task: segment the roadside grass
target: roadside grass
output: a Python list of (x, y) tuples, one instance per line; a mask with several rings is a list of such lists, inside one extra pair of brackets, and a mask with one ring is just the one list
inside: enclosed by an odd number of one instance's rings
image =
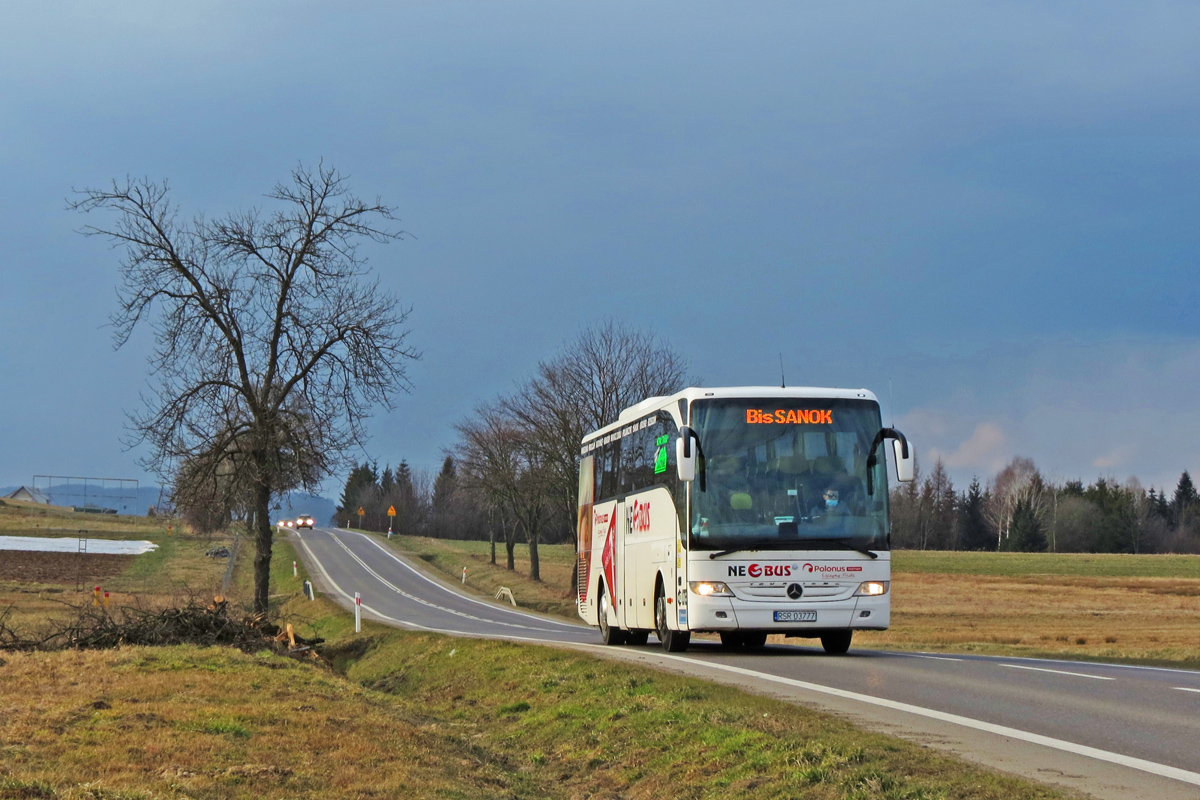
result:
[(348, 614), (322, 599), (310, 602), (288, 592), (282, 610), (301, 602), (314, 611), (312, 622), (328, 631), (343, 631), (329, 646), (337, 671), (266, 653), (195, 647), (125, 648), (116, 651), (4, 654), (0, 678), (0, 798), (315, 798), (319, 797), (498, 798), (541, 800), (635, 797), (717, 798), (813, 798), (817, 800), (1028, 800), (1067, 797), (1055, 790), (967, 764), (915, 744), (858, 730), (836, 717), (668, 673), (554, 649), (391, 630), (366, 622), (362, 636), (349, 635)]
[(513, 792), (526, 783), (524, 776), (479, 758), (474, 748), (430, 725), (412, 709), (319, 668), (271, 654), (248, 655), (232, 649), (168, 648), (125, 648), (117, 651), (7, 654), (0, 675), (0, 779), (0, 798), (297, 798), (342, 797), (487, 798), (499, 796), (534, 796), (535, 792)]
[[(889, 631), (856, 633), (855, 647), (1107, 661), (1200, 669), (1200, 555), (1166, 555), (987, 553), (894, 550), (892, 623)], [(576, 619), (575, 607), (568, 593), (574, 553), (573, 545), (542, 545), (543, 583), (529, 581), (527, 548), (518, 548), (515, 572), (505, 570), (501, 552), (495, 568), (488, 563), (487, 543), (394, 536), (392, 546), (418, 558), (445, 578), (454, 581), (468, 565), (467, 587), (490, 597), (501, 584), (512, 587), (520, 605)], [(772, 637), (772, 643), (816, 647), (814, 641)]]

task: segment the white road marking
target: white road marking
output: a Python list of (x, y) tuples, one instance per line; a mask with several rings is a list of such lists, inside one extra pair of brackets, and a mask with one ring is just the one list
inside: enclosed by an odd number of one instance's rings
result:
[(909, 657), (926, 659), (961, 662), (965, 659), (951, 657), (922, 654), (908, 653), (891, 653), (894, 655), (900, 655), (904, 657)]
[(1040, 663), (1056, 663), (1080, 666), (1089, 666), (1102, 667), (1106, 669), (1124, 669), (1180, 673), (1195, 676), (1199, 674), (1196, 670), (1125, 664), (1102, 662), (1082, 662), (1060, 659), (1035, 659)]
[(913, 714), (1007, 737), (1022, 741), (1084, 756), (1195, 785), (1200, 786), (1200, 774), (1174, 767), (1037, 734), (1009, 727), (900, 702), (741, 668), (715, 662), (700, 662), (680, 656), (670, 656), (663, 654), (665, 658), (685, 660), (732, 673)]
[[(1200, 774), (1178, 768), (1009, 727), (909, 704), (719, 663), (663, 653), (654, 655), (665, 660), (680, 660), (698, 666), (864, 703), (941, 721), (1083, 756), (1194, 785), (1200, 786)], [(470, 636), (476, 638), (501, 638), (509, 640), (551, 645), (565, 645), (603, 652), (609, 648), (599, 645), (510, 636), (485, 637), (466, 632), (422, 626), (392, 618), (363, 605), (372, 614), (401, 626), (439, 633)], [(350, 603), (354, 599), (333, 581), (304, 541), (303, 546), (329, 584)]]
[[(381, 612), (366, 604), (362, 604), (363, 610), (380, 619), (393, 623), (398, 627), (442, 634), (455, 635), (471, 638), (492, 639), (550, 645), (565, 645), (589, 648), (603, 648), (602, 646), (583, 643), (575, 643), (497, 633), (486, 634), (442, 628), (434, 628), (395, 618)], [(343, 597), (349, 606), (354, 607), (354, 596), (343, 589), (331, 577), (306, 543), (301, 538), (300, 543), (319, 570), (325, 581), (335, 592)]]
[[(354, 560), (373, 577), (393, 591), (408, 599), (434, 609), (447, 613), (491, 625), (499, 625), (527, 630), (543, 630), (550, 633), (549, 629), (532, 627), (531, 626), (482, 618), (436, 604), (405, 591), (386, 579), (374, 570), (335, 535), (329, 532), (330, 537)], [(541, 621), (534, 617), (522, 615), (522, 619)]]
[[(373, 538), (368, 535), (352, 532), (348, 532), (365, 539), (379, 549), (386, 555), (411, 572), (415, 575), (439, 589), (453, 595), (457, 598), (468, 601), (492, 610), (516, 615), (526, 619), (565, 627), (577, 630), (591, 630), (591, 627), (576, 623), (546, 619), (506, 608), (470, 597), (453, 589), (447, 587), (407, 563)], [(328, 534), (336, 540), (333, 534)]]
[(1175, 689), (1181, 691), (1196, 693), (1200, 693), (1200, 689), (1196, 688), (1184, 687), (1172, 687)]
[(1083, 673), (1074, 672), (1014, 664), (1003, 663), (998, 666), (1013, 668), (1073, 676), (1101, 680), (1111, 681), (1117, 679), (1107, 676), (1100, 676)]

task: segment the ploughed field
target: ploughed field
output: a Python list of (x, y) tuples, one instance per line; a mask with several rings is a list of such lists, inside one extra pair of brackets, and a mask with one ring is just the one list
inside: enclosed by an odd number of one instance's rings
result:
[(5, 550), (0, 552), (0, 581), (47, 584), (63, 584), (90, 583), (107, 579), (122, 573), (132, 565), (137, 556), (128, 555), (88, 554)]
[[(1200, 555), (1160, 555), (981, 553), (929, 551), (894, 551), (891, 630), (855, 633), (854, 647), (1157, 662), (1200, 668)], [(516, 570), (506, 570), (504, 548), (498, 547), (496, 567), (489, 564), (488, 543), (394, 537), (391, 544), (458, 582), (463, 566), (468, 568), (467, 586), (491, 597), (501, 585), (510, 587), (521, 606), (575, 617), (569, 589), (574, 555), (572, 545), (541, 545), (542, 583), (529, 580), (528, 548), (520, 544), (516, 550)], [(775, 638), (771, 641), (805, 645), (812, 640)]]

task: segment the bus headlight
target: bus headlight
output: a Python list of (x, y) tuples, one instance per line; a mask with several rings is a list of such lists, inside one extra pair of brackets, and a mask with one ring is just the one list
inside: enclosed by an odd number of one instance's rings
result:
[(867, 581), (860, 584), (854, 595), (857, 596), (879, 596), (887, 593), (889, 589), (889, 582), (885, 581)]
[(735, 596), (723, 582), (707, 581), (701, 581), (699, 582), (689, 582), (689, 588), (694, 593), (703, 596), (726, 596), (730, 597)]

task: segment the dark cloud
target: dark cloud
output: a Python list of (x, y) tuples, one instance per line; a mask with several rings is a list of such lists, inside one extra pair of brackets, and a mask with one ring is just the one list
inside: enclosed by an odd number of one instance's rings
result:
[[(184, 206), (213, 212), (251, 205), (298, 160), (325, 159), (352, 174), (355, 187), (393, 203), (416, 239), (371, 254), (386, 283), (414, 305), (414, 341), (428, 357), (413, 373), (417, 391), (375, 422), (371, 456), (434, 466), (456, 420), (478, 401), (512, 385), (581, 326), (607, 315), (654, 327), (687, 353), (708, 383), (773, 383), (782, 352), (792, 382), (894, 388), (899, 413), (951, 416), (945, 432), (923, 431), (931, 446), (963, 461), (995, 438), (1065, 474), (1107, 469), (1157, 476), (1195, 465), (1194, 454), (1155, 433), (1183, 424), (1157, 341), (1184, 352), (1195, 343), (1199, 191), (1193, 179), (1200, 157), (1200, 61), (1193, 41), (1200, 10), (1184, 4), (1091, 4), (1087, 12), (1034, 4), (811, 5), (479, 3), (358, 3), (348, 10), (319, 4), (76, 5), (70, 13), (33, 6), (8, 14), (0, 39), (0, 170), (4, 285), (0, 290), (0, 365), (11, 387), (0, 401), (1, 483), (25, 481), (34, 470), (135, 474), (135, 455), (119, 450), (121, 409), (136, 406), (144, 342), (114, 355), (102, 327), (113, 302), (116, 254), (71, 233), (80, 221), (61, 209), (70, 188), (128, 174), (170, 177)], [(1078, 358), (1079, 348), (1136, 339), (1160, 392), (1136, 399), (1137, 370), (1113, 371), (1104, 359)], [(1119, 426), (1111, 412), (1065, 402), (1076, 393), (1137, 403), (1146, 426)], [(1087, 371), (1053, 384), (1056, 369), (1076, 362)], [(1013, 412), (1043, 391), (1038, 414)], [(1097, 423), (1109, 424), (1112, 440), (1099, 447)], [(1035, 352), (1034, 365), (1010, 353)]]

